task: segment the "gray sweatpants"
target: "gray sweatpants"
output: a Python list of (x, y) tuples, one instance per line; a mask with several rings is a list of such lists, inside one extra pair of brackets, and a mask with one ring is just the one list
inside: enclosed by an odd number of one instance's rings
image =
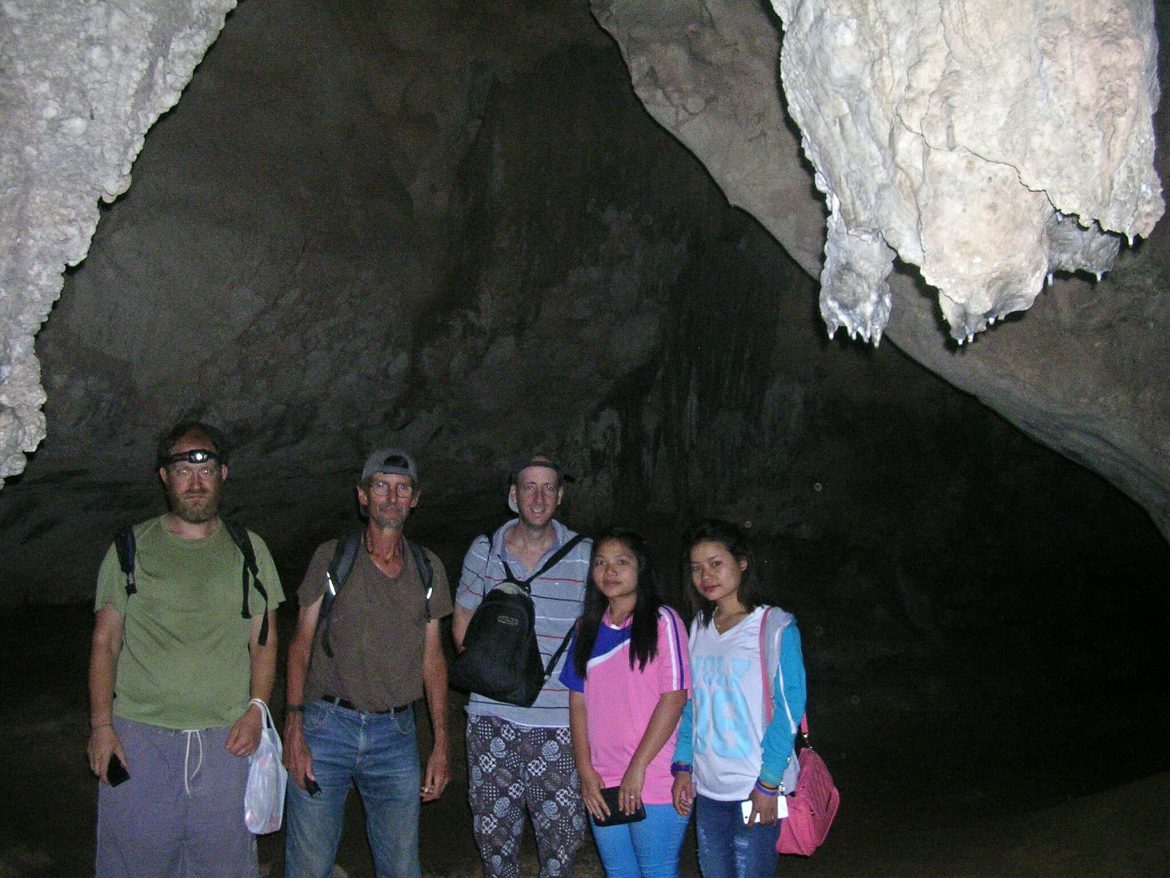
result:
[(258, 878), (258, 869), (255, 838), (245, 827), (243, 802), (249, 766), (247, 758), (231, 756), (224, 747), (230, 727), (185, 731), (172, 730), (114, 717), (114, 727), (127, 757), (130, 779), (115, 788), (99, 783), (95, 878)]

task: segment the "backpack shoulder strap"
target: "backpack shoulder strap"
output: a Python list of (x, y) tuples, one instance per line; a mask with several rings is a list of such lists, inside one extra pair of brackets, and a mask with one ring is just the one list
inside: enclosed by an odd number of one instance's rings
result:
[(227, 519), (221, 519), (232, 540), (243, 556), (244, 562), (242, 572), (242, 618), (251, 619), (249, 604), (249, 574), (251, 575), (252, 583), (263, 599), (265, 607), (258, 642), (262, 646), (266, 646), (268, 639), (268, 597), (267, 592), (260, 579), (255, 553), (247, 530), (236, 523)]
[(547, 662), (544, 671), (545, 681), (551, 676), (561, 656), (567, 648), (574, 632), (576, 628), (575, 624), (569, 627), (560, 645)]
[[(530, 591), (530, 583), (557, 564), (577, 545), (585, 538), (582, 534), (576, 534), (557, 550), (540, 569), (523, 584), (526, 591)], [(544, 669), (544, 676), (546, 681), (552, 674), (561, 656), (568, 646), (576, 626), (570, 625), (560, 645), (550, 658)]]
[(134, 531), (132, 525), (126, 525), (115, 534), (114, 541), (115, 548), (118, 556), (120, 567), (126, 578), (126, 592), (128, 597), (136, 593), (135, 574), (135, 552), (136, 548)]
[(780, 661), (780, 647), (783, 631), (795, 619), (791, 614), (777, 607), (770, 606), (765, 608), (759, 631), (759, 649), (764, 695), (765, 727), (771, 722), (774, 704), (773, 680), (779, 672), (781, 685), (781, 698), (784, 704), (790, 729), (795, 734), (796, 726), (788, 705), (786, 695), (783, 691), (783, 671)]
[(349, 577), (359, 548), (361, 544), (363, 532), (359, 530), (351, 532), (338, 540), (326, 574), (327, 578), (324, 600), (321, 612), (323, 616), (328, 614), (333, 601)]
[[(502, 547), (498, 555), (504, 574), (503, 581), (513, 583), (523, 587), (524, 583), (517, 579), (510, 566), (505, 559)], [(490, 567), (490, 562), (491, 554), (494, 548), (494, 536), (491, 532), (481, 535), (486, 538), (488, 543), (483, 576), (485, 584), (487, 580), (487, 572)], [(501, 546), (504, 540), (501, 537)]]
[(555, 551), (538, 570), (526, 579), (522, 581), (515, 580), (511, 575), (506, 563), (501, 560), (510, 579), (522, 587), (526, 593), (531, 593), (531, 583), (557, 564), (585, 538), (582, 534), (575, 534)]
[(421, 546), (404, 538), (407, 545), (412, 555), (422, 584), (426, 609), (426, 621), (431, 622), (430, 601), (432, 592), (433, 574), (433, 568), (425, 549)]
[(329, 617), (334, 601), (350, 575), (358, 550), (361, 545), (363, 532), (359, 530), (348, 533), (338, 540), (326, 574), (326, 586), (320, 611), (318, 616), (317, 627), (322, 630), (321, 641), (323, 649), (327, 656), (332, 657), (333, 653), (329, 639)]

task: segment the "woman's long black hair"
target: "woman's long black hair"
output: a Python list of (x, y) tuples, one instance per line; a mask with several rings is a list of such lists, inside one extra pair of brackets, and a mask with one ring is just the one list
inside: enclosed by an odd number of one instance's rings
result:
[(764, 602), (756, 569), (754, 553), (745, 533), (736, 525), (720, 519), (704, 519), (693, 526), (685, 533), (682, 563), (684, 582), (688, 585), (685, 589), (692, 612), (704, 626), (712, 621), (716, 604), (706, 598), (693, 586), (690, 553), (694, 546), (702, 542), (712, 542), (720, 544), (738, 561), (747, 561), (746, 567), (742, 572), (737, 598), (749, 613)]
[(639, 664), (639, 671), (644, 671), (646, 664), (657, 654), (658, 626), (658, 610), (662, 603), (658, 586), (657, 573), (647, 553), (645, 538), (638, 532), (626, 528), (611, 527), (595, 538), (590, 563), (590, 571), (582, 615), (579, 621), (573, 658), (575, 670), (584, 679), (587, 675), (587, 665), (597, 639), (601, 621), (608, 607), (608, 601), (595, 584), (592, 575), (594, 557), (599, 547), (605, 542), (611, 540), (620, 542), (634, 554), (637, 562), (636, 602), (633, 612), (629, 653), (630, 668), (634, 669), (635, 659)]

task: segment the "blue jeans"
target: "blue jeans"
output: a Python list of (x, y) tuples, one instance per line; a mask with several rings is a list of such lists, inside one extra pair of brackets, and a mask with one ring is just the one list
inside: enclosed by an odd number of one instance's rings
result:
[(356, 783), (365, 808), (367, 833), (378, 878), (418, 878), (421, 874), (418, 850), (421, 775), (413, 708), (396, 713), (379, 714), (363, 713), (320, 701), (306, 705), (303, 724), (305, 740), (312, 754), (312, 770), (322, 792), (312, 797), (289, 779), (286, 807), (286, 878), (330, 878), (342, 830), (345, 802), (352, 784)]
[(720, 801), (697, 795), (696, 810), (697, 843), (700, 869), (704, 878), (772, 878), (776, 870), (778, 855), (775, 848), (781, 825), (779, 821), (769, 826), (755, 824), (749, 828), (744, 823), (740, 801)]
[(678, 878), (679, 851), (690, 815), (679, 815), (671, 804), (646, 804), (646, 820), (609, 827), (600, 827), (590, 818), (599, 855), (605, 870), (606, 878)]

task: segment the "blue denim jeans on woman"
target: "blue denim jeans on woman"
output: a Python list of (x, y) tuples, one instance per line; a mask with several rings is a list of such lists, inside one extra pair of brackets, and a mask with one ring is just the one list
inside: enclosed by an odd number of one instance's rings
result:
[(690, 816), (678, 815), (672, 804), (646, 804), (646, 820), (609, 827), (600, 827), (590, 818), (599, 855), (605, 870), (606, 878), (678, 878), (679, 851)]
[(696, 832), (700, 870), (704, 878), (773, 878), (777, 865), (778, 855), (775, 848), (781, 825), (779, 821), (769, 826), (756, 824), (749, 828), (744, 823), (740, 801), (717, 801), (698, 794), (696, 805)]
[(286, 809), (286, 878), (330, 878), (342, 830), (345, 800), (352, 784), (357, 785), (366, 812), (366, 828), (378, 878), (418, 878), (421, 874), (418, 850), (421, 775), (413, 709), (383, 714), (363, 713), (320, 701), (305, 705), (303, 731), (312, 756), (312, 770), (322, 792), (312, 797), (289, 779)]

